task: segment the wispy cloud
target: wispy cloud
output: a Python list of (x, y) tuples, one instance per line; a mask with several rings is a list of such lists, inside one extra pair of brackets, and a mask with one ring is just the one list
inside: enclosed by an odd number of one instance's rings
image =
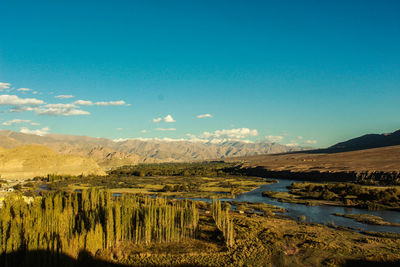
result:
[(156, 128), (157, 131), (176, 131), (176, 128)]
[(32, 89), (28, 88), (21, 88), (17, 89), (17, 91), (21, 92), (25, 92), (34, 91)]
[(79, 109), (62, 107), (41, 107), (39, 108), (35, 108), (34, 110), (36, 114), (41, 115), (60, 116), (70, 116), (85, 115), (89, 115), (91, 114), (87, 111)]
[(154, 118), (152, 121), (156, 123), (158, 123), (162, 121), (169, 123), (176, 122), (176, 120), (169, 114), (163, 118), (162, 117)]
[(21, 98), (15, 95), (0, 95), (0, 105), (23, 106), (21, 105), (31, 106), (35, 106), (39, 105), (44, 104), (44, 101), (42, 100), (37, 99), (33, 98)]
[(95, 102), (88, 100), (78, 100), (73, 103), (74, 104), (82, 106), (128, 106), (131, 104), (128, 104), (124, 101), (123, 100), (113, 101), (105, 101)]
[(78, 100), (73, 103), (74, 104), (81, 106), (92, 106), (93, 104), (93, 102), (88, 100)]
[(112, 141), (117, 142), (123, 142), (131, 140), (146, 141), (144, 142), (148, 141), (152, 142), (156, 141), (161, 142), (186, 142), (191, 141), (183, 138), (174, 139), (176, 138), (171, 138), (163, 137), (165, 138), (160, 138), (154, 137), (156, 138), (150, 138), (138, 137), (136, 138), (121, 138), (115, 139)]
[(130, 105), (128, 104), (124, 101), (122, 100), (118, 100), (120, 101), (113, 101), (105, 102), (101, 101), (103, 102), (98, 102), (94, 103), (95, 105), (100, 106), (121, 106)]
[(300, 140), (304, 139), (303, 138), (303, 136), (298, 136), (297, 138)]
[[(142, 137), (134, 138), (121, 138), (113, 140), (116, 142), (123, 142), (129, 140), (152, 141), (175, 142), (197, 142), (215, 144), (220, 144), (224, 142), (233, 141), (247, 143), (253, 143), (253, 141), (247, 140), (243, 138), (249, 137), (253, 137), (258, 135), (258, 131), (255, 129), (241, 128), (236, 129), (229, 129), (217, 130), (213, 132), (204, 132), (203, 134), (197, 135), (188, 133), (186, 134), (187, 138), (176, 138), (178, 139), (170, 138), (146, 138)], [(156, 131), (175, 131), (177, 128), (157, 128)], [(142, 130), (142, 133), (146, 133), (148, 130)]]
[(306, 140), (305, 143), (308, 144), (317, 144), (317, 140)]
[(202, 114), (195, 116), (199, 119), (204, 118), (212, 118), (213, 117), (212, 114), (206, 113), (208, 114)]
[(76, 108), (78, 107), (74, 104), (68, 103), (70, 104), (59, 103), (55, 103), (57, 104), (50, 104), (44, 105), (44, 107), (49, 108), (62, 108), (69, 109)]
[(287, 144), (286, 145), (286, 146), (291, 147), (295, 147), (299, 145), (298, 143), (289, 143)]
[(0, 91), (5, 89), (9, 89), (11, 85), (12, 84), (8, 83), (0, 82)]
[(59, 95), (55, 96), (55, 98), (60, 99), (67, 99), (74, 98), (74, 96), (72, 95)]
[(50, 129), (49, 127), (46, 127), (39, 129), (32, 130), (26, 127), (21, 127), (20, 130), (21, 133), (30, 134), (38, 135), (41, 136), (45, 135), (49, 133)]
[(217, 130), (213, 132), (205, 132), (199, 137), (204, 138), (217, 138), (233, 140), (237, 140), (249, 137), (253, 137), (258, 135), (258, 131), (256, 129), (242, 128), (239, 128), (235, 129), (229, 129)]
[(271, 142), (277, 142), (282, 141), (284, 137), (282, 136), (278, 136), (268, 135), (270, 136), (265, 136), (266, 139)]
[[(45, 101), (35, 98), (22, 98), (16, 95), (2, 94), (0, 97), (0, 106), (10, 106), (9, 112), (17, 113), (22, 112), (29, 111), (34, 112), (38, 115), (68, 116), (87, 115), (91, 114), (89, 112), (81, 109), (80, 106), (131, 106), (122, 100), (112, 101), (103, 101), (95, 102), (88, 100), (78, 100), (72, 103), (45, 103)], [(23, 93), (28, 92), (32, 92), (33, 95), (38, 93), (29, 88), (20, 88), (16, 90)], [(0, 90), (9, 89), (11, 84), (0, 82)], [(69, 99), (75, 97), (72, 95), (58, 95), (54, 98), (61, 99)]]
[(17, 124), (27, 123), (33, 125), (40, 125), (39, 123), (33, 122), (30, 120), (17, 119), (13, 119), (13, 120), (6, 121), (2, 123), (2, 125), (7, 126), (9, 126)]

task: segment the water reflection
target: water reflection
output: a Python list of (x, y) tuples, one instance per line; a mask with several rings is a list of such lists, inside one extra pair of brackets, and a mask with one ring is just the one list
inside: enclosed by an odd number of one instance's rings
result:
[[(350, 214), (369, 214), (381, 217), (388, 221), (393, 222), (400, 223), (400, 212), (394, 211), (370, 211), (361, 209), (345, 207), (325, 206), (309, 206), (301, 204), (287, 203), (283, 203), (261, 195), (263, 191), (275, 191), (277, 192), (288, 191), (287, 186), (294, 182), (301, 182), (301, 181), (285, 179), (280, 179), (279, 183), (264, 185), (250, 192), (240, 195), (233, 199), (223, 199), (226, 200), (230, 200), (246, 202), (255, 202), (271, 204), (280, 207), (285, 208), (288, 212), (285, 214), (291, 217), (296, 218), (303, 215), (306, 216), (306, 221), (318, 223), (333, 223), (338, 226), (357, 228), (367, 231), (386, 232), (391, 232), (400, 233), (400, 227), (387, 226), (371, 225), (357, 222), (347, 218), (332, 215), (335, 213)], [(208, 199), (197, 199), (200, 200), (210, 201)]]

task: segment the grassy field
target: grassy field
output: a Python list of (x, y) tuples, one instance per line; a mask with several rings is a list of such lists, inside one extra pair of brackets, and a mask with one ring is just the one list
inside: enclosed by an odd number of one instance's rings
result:
[(83, 177), (75, 179), (59, 180), (45, 183), (48, 188), (52, 190), (60, 190), (73, 191), (79, 189), (96, 188), (109, 189), (115, 193), (135, 193), (156, 195), (160, 196), (183, 197), (195, 198), (199, 197), (204, 198), (216, 197), (223, 198), (229, 198), (239, 194), (253, 190), (266, 183), (265, 179), (256, 177), (231, 176), (227, 177), (204, 177), (182, 176), (150, 176), (138, 177), (134, 176), (126, 177), (100, 176), (96, 177)]

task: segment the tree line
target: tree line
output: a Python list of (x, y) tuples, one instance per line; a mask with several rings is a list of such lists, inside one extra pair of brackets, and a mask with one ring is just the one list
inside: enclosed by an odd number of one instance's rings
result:
[(109, 172), (109, 175), (114, 175), (119, 177), (124, 176), (201, 176), (212, 177), (220, 176), (224, 177), (230, 175), (230, 170), (234, 164), (229, 163), (217, 162), (202, 162), (200, 163), (173, 163), (151, 164), (141, 164), (129, 166), (124, 166), (116, 169)]
[(229, 214), (230, 206), (228, 203), (225, 203), (225, 206), (223, 210), (222, 207), (221, 200), (213, 199), (212, 206), (212, 215), (218, 229), (222, 232), (227, 246), (230, 247), (234, 244), (234, 232), (232, 219), (231, 219)]
[(124, 193), (121, 197), (114, 197), (111, 192), (105, 190), (92, 189), (76, 193), (47, 193), (42, 197), (38, 197), (28, 204), (21, 195), (15, 194), (9, 196), (3, 201), (3, 206), (0, 210), (0, 253), (7, 253), (23, 250), (44, 250), (61, 253), (65, 253), (75, 257), (80, 250), (86, 250), (92, 253), (114, 246), (117, 242), (124, 241), (137, 243), (166, 242), (178, 241), (195, 236), (199, 218), (199, 214), (194, 202), (183, 200), (169, 200), (162, 198), (141, 197)]

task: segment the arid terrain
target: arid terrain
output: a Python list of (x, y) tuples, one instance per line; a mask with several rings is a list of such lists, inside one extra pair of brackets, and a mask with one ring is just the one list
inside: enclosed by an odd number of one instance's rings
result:
[(268, 155), (264, 155), (245, 157), (236, 157), (224, 160), (231, 162), (239, 161), (243, 163), (243, 167), (261, 167), (270, 170), (277, 171), (308, 172), (312, 171), (327, 172), (332, 172), (353, 171), (357, 172), (370, 171), (383, 171), (385, 172), (400, 171), (400, 146), (390, 146), (386, 147), (335, 153), (319, 153), (313, 152), (291, 153)]
[(287, 153), (283, 153), (272, 155), (262, 155), (243, 157), (235, 157), (224, 161), (233, 162), (241, 161), (244, 168), (251, 168), (258, 167), (273, 171), (309, 172), (313, 171), (322, 172), (395, 172), (400, 171), (400, 130), (391, 133), (381, 134), (369, 134), (338, 143), (330, 147), (323, 149), (310, 150), (302, 152)]
[(2, 178), (32, 178), (36, 176), (44, 176), (48, 174), (67, 174), (74, 175), (85, 174), (83, 175), (92, 174), (101, 175), (105, 173), (93, 159), (75, 155), (65, 155), (59, 154), (44, 146), (36, 145), (25, 145), (14, 148), (4, 149), (5, 148), (0, 149), (0, 174)]

